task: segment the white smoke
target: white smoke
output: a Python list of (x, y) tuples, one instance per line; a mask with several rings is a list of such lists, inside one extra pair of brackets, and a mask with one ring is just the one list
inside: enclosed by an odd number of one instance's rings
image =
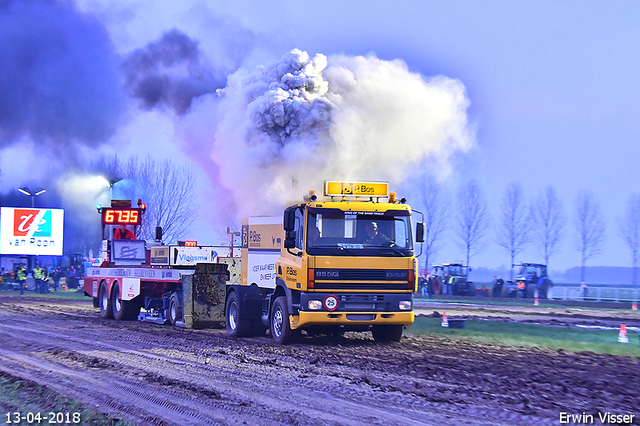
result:
[(278, 61), (250, 73), (240, 70), (229, 77), (227, 87), (221, 91), (220, 116), (211, 157), (219, 169), (220, 185), (232, 191), (239, 216), (275, 213), (287, 202), (301, 197), (309, 189), (316, 189), (320, 194), (323, 181), (349, 179), (389, 180), (392, 185), (401, 183), (409, 173), (426, 159), (435, 160), (441, 174), (449, 171), (448, 160), (456, 151), (468, 151), (473, 145), (473, 133), (468, 126), (466, 112), (470, 102), (460, 81), (441, 76), (428, 79), (409, 71), (403, 61), (384, 61), (373, 56), (363, 57), (332, 56), (328, 59), (320, 53), (311, 59), (305, 51), (293, 50)]

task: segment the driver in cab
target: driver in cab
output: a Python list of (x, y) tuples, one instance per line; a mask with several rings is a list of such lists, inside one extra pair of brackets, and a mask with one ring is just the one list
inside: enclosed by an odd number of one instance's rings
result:
[(372, 221), (366, 224), (366, 234), (365, 243), (372, 245), (386, 247), (391, 247), (392, 243), (390, 239), (385, 235), (379, 232), (377, 222)]
[(116, 229), (114, 233), (114, 238), (117, 239), (126, 239), (135, 240), (136, 238), (133, 232), (127, 228), (126, 223), (125, 225), (124, 223), (120, 225), (120, 228)]

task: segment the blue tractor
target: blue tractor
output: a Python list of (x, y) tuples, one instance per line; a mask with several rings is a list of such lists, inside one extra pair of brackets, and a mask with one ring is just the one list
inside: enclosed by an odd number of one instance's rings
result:
[(547, 266), (543, 264), (531, 263), (523, 263), (515, 266), (521, 266), (520, 270), (516, 278), (516, 283), (510, 282), (503, 286), (503, 296), (508, 297), (515, 297), (534, 298), (547, 299), (551, 289), (554, 283), (548, 277), (547, 270)]

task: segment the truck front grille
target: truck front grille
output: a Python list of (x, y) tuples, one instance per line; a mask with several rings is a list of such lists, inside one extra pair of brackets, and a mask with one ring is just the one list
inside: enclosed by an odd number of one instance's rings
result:
[(402, 281), (407, 282), (409, 273), (407, 269), (398, 270), (385, 270), (353, 269), (315, 269), (315, 280), (320, 281)]
[(405, 291), (409, 288), (407, 282), (399, 283), (389, 283), (345, 282), (320, 282), (316, 281), (314, 288), (317, 290), (362, 290), (381, 291), (379, 290)]

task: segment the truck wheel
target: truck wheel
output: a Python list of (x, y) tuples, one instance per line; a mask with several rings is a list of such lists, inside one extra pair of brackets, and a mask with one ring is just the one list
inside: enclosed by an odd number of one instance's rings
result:
[(284, 345), (294, 341), (299, 334), (299, 330), (293, 330), (290, 328), (289, 315), (287, 307), (287, 301), (285, 296), (281, 296), (275, 299), (272, 311), (270, 324), (271, 334), (274, 341), (278, 344)]
[(237, 291), (232, 291), (227, 298), (226, 307), (226, 326), (228, 335), (233, 338), (244, 337), (249, 336), (251, 325), (248, 321), (244, 319), (240, 309), (240, 305)]
[(177, 321), (183, 320), (183, 309), (180, 305), (177, 294), (173, 293), (171, 296), (169, 305), (168, 314), (168, 319), (171, 325), (175, 326)]
[(381, 325), (379, 326), (375, 326), (372, 328), (372, 332), (375, 342), (396, 342), (400, 341), (403, 333), (403, 325)]
[(114, 282), (112, 289), (111, 300), (111, 308), (113, 313), (113, 317), (117, 320), (132, 320), (137, 319), (140, 309), (140, 307), (135, 300), (128, 301), (124, 301), (120, 300), (120, 285), (118, 282)]
[(108, 296), (107, 287), (106, 283), (101, 283), (99, 293), (99, 298), (100, 313), (102, 318), (107, 319), (112, 319), (114, 318), (111, 304)]

